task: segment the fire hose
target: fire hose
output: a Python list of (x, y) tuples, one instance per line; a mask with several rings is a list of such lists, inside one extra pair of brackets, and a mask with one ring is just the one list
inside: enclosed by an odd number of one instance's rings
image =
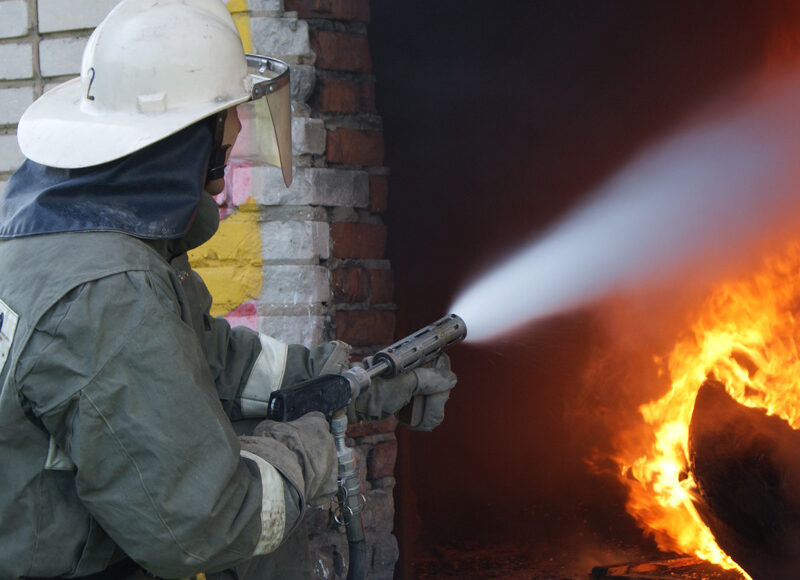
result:
[[(355, 400), (361, 392), (370, 387), (371, 381), (376, 377), (391, 378), (414, 369), (438, 358), (446, 348), (465, 338), (467, 330), (464, 321), (457, 315), (451, 314), (421, 329), (373, 355), (363, 367), (355, 366), (339, 374), (323, 375), (272, 393), (268, 407), (268, 419), (276, 421), (292, 421), (309, 412), (322, 411), (329, 419), (336, 446), (338, 462), (338, 512), (335, 517), (338, 524), (345, 526), (348, 541), (349, 559), (347, 580), (362, 580), (366, 574), (366, 538), (361, 514), (366, 502), (361, 489), (352, 449), (346, 445), (346, 433), (348, 422), (346, 410), (351, 400)], [(413, 427), (420, 422), (424, 411), (424, 396), (417, 396), (400, 413), (407, 424)]]

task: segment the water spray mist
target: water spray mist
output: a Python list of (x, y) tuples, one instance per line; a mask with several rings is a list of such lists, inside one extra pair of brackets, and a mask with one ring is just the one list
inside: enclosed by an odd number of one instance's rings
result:
[(786, 223), (786, 217), (800, 214), (800, 82), (792, 81), (759, 93), (758, 97), (683, 130), (640, 154), (616, 175), (587, 197), (589, 201), (557, 225), (481, 278), (459, 296), (449, 310), (460, 314), (469, 326), (471, 341), (487, 340), (539, 318), (570, 310), (623, 287), (658, 278), (663, 280), (684, 264), (701, 259), (717, 261), (733, 254), (777, 223)]

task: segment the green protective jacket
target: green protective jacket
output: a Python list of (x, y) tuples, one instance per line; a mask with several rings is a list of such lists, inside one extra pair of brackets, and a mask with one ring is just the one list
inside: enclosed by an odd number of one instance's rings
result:
[[(226, 323), (207, 314), (211, 299), (201, 279), (190, 269), (185, 254), (168, 261), (156, 246), (123, 234), (84, 232), (27, 237), (0, 242), (0, 484), (0, 578), (79, 576), (97, 573), (127, 555), (156, 576), (171, 578), (221, 570), (275, 550), (299, 520), (309, 495), (335, 491), (335, 453), (321, 415), (300, 440), (289, 435), (274, 438), (238, 437), (233, 426), (263, 416), (270, 391), (318, 372), (323, 356)], [(313, 446), (330, 447), (330, 474), (305, 455)]]

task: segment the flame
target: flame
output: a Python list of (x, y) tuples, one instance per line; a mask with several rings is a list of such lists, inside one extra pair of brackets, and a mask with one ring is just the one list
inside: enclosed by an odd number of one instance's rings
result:
[(766, 259), (762, 268), (752, 279), (725, 283), (715, 290), (704, 305), (690, 337), (675, 346), (667, 361), (672, 388), (662, 398), (641, 406), (639, 410), (647, 426), (649, 437), (627, 433), (627, 440), (620, 437), (616, 459), (629, 490), (628, 510), (646, 531), (651, 533), (661, 549), (691, 554), (726, 568), (735, 568), (747, 576), (717, 545), (710, 530), (702, 521), (693, 504), (697, 486), (689, 470), (688, 437), (689, 425), (697, 392), (709, 373), (724, 383), (729, 394), (741, 404), (762, 409), (785, 420), (796, 430), (800, 425), (800, 363), (794, 337), (797, 330), (795, 313), (800, 305), (800, 243), (792, 243), (784, 253)]

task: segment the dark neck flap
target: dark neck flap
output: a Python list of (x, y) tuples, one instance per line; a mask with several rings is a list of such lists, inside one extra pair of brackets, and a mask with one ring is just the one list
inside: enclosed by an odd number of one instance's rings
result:
[(207, 122), (201, 121), (163, 140), (121, 159), (103, 165), (80, 169), (60, 169), (44, 166), (27, 159), (11, 177), (0, 200), (0, 239), (42, 234), (83, 231), (116, 231), (147, 239), (175, 239), (183, 237), (192, 226), (204, 192), (206, 169), (210, 153), (212, 136)]

